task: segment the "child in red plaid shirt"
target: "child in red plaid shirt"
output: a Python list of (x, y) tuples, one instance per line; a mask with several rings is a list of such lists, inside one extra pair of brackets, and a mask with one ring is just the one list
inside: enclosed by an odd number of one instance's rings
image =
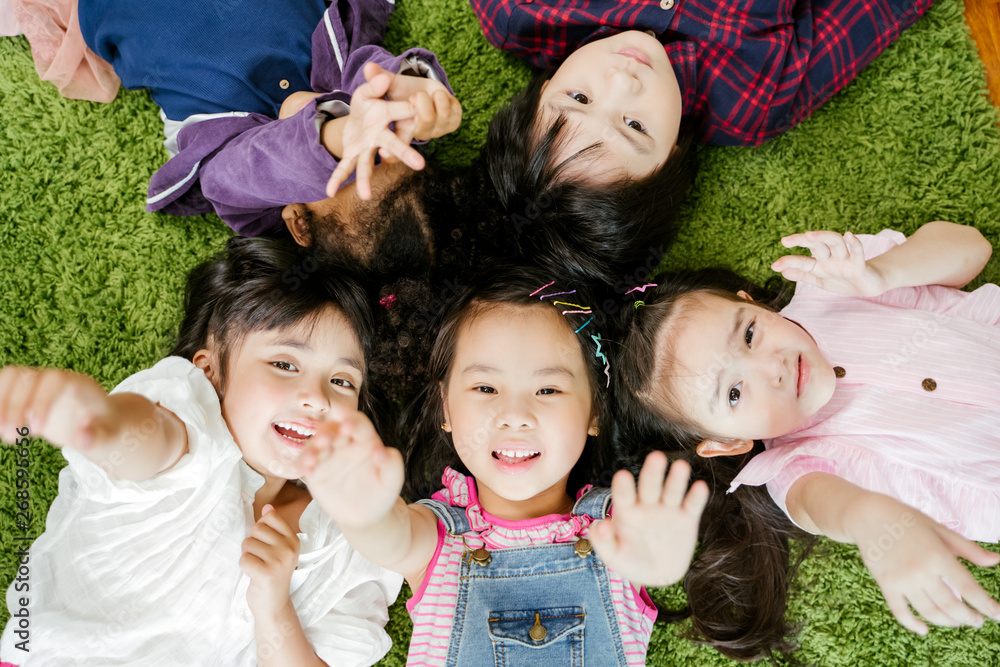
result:
[(607, 224), (625, 224), (636, 215), (654, 215), (663, 229), (679, 204), (692, 174), (689, 155), (694, 138), (716, 145), (758, 145), (801, 122), (851, 80), (931, 6), (929, 0), (487, 0), (470, 0), (489, 42), (545, 69), (494, 121), (489, 142), (500, 199), (536, 201), (555, 191), (556, 202), (548, 208), (592, 220), (617, 203), (620, 211), (606, 219)]

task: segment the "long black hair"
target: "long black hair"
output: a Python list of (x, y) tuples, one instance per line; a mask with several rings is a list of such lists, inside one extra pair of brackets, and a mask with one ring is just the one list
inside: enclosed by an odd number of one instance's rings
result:
[(590, 147), (559, 163), (557, 156), (568, 132), (565, 116), (546, 126), (538, 105), (544, 83), (551, 77), (552, 70), (540, 73), (491, 120), (481, 159), (495, 187), (497, 200), (518, 232), (514, 239), (526, 256), (550, 256), (561, 266), (579, 266), (581, 279), (598, 278), (607, 284), (619, 281), (623, 273), (632, 273), (637, 266), (657, 266), (673, 236), (673, 223), (696, 172), (694, 133), (691, 125), (683, 121), (677, 144), (664, 164), (644, 178), (620, 177), (605, 183), (570, 175), (570, 166), (598, 147)]
[[(229, 357), (249, 333), (286, 328), (317, 317), (328, 307), (335, 307), (346, 319), (360, 343), (366, 360), (372, 356), (373, 321), (367, 293), (358, 282), (349, 276), (347, 268), (326, 263), (312, 251), (284, 240), (231, 237), (223, 252), (193, 269), (188, 277), (183, 318), (177, 339), (170, 353), (190, 360), (212, 340), (219, 350), (219, 389), (221, 399), (225, 391)], [(371, 417), (381, 432), (388, 432), (383, 403), (373, 391), (366, 372), (359, 394), (359, 408)]]
[[(534, 268), (490, 264), (457, 295), (434, 326), (437, 333), (429, 359), (427, 384), (404, 410), (400, 423), (404, 431), (406, 474), (405, 496), (412, 501), (429, 496), (441, 487), (441, 475), (446, 465), (467, 474), (454, 448), (450, 435), (441, 429), (444, 414), (442, 391), (450, 375), (460, 332), (469, 318), (496, 306), (511, 305), (527, 308), (544, 308), (567, 309), (554, 304), (559, 298), (540, 298), (551, 293), (577, 291), (567, 298), (580, 305), (589, 305), (587, 289)], [(600, 429), (598, 436), (589, 436), (581, 458), (572, 469), (568, 482), (570, 493), (588, 483), (609, 485), (611, 474), (619, 467), (619, 457), (615, 445), (613, 418), (608, 406), (607, 387), (609, 369), (603, 347), (606, 343), (593, 323), (586, 324), (592, 313), (571, 313), (564, 318), (580, 344), (592, 393), (592, 408)]]
[[(752, 660), (791, 650), (794, 627), (785, 620), (786, 600), (790, 582), (797, 567), (814, 543), (813, 537), (795, 527), (769, 495), (765, 486), (743, 486), (728, 494), (730, 485), (745, 463), (764, 448), (759, 441), (748, 455), (705, 458), (696, 455), (695, 448), (706, 436), (674, 410), (664, 408), (665, 392), (657, 383), (663, 350), (657, 336), (683, 309), (683, 300), (694, 294), (710, 294), (738, 300), (735, 292), (742, 289), (764, 305), (777, 308), (786, 295), (760, 288), (725, 268), (682, 272), (659, 278), (659, 286), (644, 293), (639, 307), (623, 309), (624, 338), (616, 351), (616, 407), (621, 420), (624, 440), (637, 444), (637, 456), (650, 449), (662, 449), (692, 465), (692, 479), (705, 479), (712, 493), (699, 527), (701, 548), (684, 581), (693, 628), (693, 638), (707, 642), (729, 658)], [(803, 539), (806, 547), (792, 565), (789, 539)]]

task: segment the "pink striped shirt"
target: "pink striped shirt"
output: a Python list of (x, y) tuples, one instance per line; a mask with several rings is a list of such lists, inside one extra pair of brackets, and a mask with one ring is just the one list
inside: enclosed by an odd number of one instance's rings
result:
[[(462, 536), (450, 535), (439, 520), (437, 548), (420, 587), (406, 605), (414, 624), (407, 663), (409, 667), (431, 667), (444, 664), (448, 653), (457, 595), (462, 556), (466, 548)], [(489, 550), (534, 545), (573, 542), (587, 535), (591, 521), (589, 517), (569, 515), (548, 515), (533, 520), (507, 521), (491, 515), (481, 508), (476, 491), (475, 480), (449, 468), (443, 475), (445, 488), (433, 495), (433, 499), (464, 508), (473, 530), (479, 534), (479, 539), (466, 538), (465, 542), (471, 550), (485, 545)], [(619, 628), (629, 665), (643, 666), (657, 611), (644, 588), (637, 590), (613, 571), (608, 569), (613, 605), (617, 613)]]
[[(893, 496), (970, 539), (988, 542), (1000, 541), (1000, 290), (991, 283), (971, 292), (940, 286), (901, 288), (867, 299), (839, 296), (799, 282), (793, 300), (780, 314), (800, 324), (812, 335), (826, 360), (845, 371), (837, 381), (834, 397), (797, 431), (765, 442), (766, 451), (754, 457), (735, 478), (730, 492), (743, 484), (758, 485), (766, 483), (771, 496), (786, 513), (785, 498), (793, 482), (809, 472), (820, 471), (838, 475), (866, 489)], [(875, 236), (859, 236), (869, 259), (905, 242), (903, 234), (886, 229)]]

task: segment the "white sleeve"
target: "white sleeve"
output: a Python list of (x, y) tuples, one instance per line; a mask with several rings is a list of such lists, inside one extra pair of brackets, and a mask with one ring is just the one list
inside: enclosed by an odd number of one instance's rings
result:
[(299, 524), (303, 532), (299, 564), (292, 581), (292, 600), (307, 638), (318, 656), (331, 666), (370, 665), (382, 658), (391, 646), (391, 640), (383, 628), (388, 620), (388, 608), (398, 595), (402, 582), (402, 576), (371, 563), (349, 546), (336, 524), (313, 501), (303, 514)]
[[(217, 393), (202, 371), (181, 357), (168, 357), (151, 368), (132, 375), (113, 389), (110, 393), (133, 393), (141, 395), (171, 411), (186, 425), (189, 451), (171, 468), (150, 479), (139, 481), (124, 480), (110, 475), (106, 470), (69, 446), (61, 450), (86, 496), (111, 503), (136, 501), (152, 492), (173, 492), (179, 489), (200, 487), (213, 476), (213, 471), (240, 458), (241, 454), (223, 418)], [(143, 428), (141, 424), (126, 436), (126, 446), (142, 447), (144, 437)]]

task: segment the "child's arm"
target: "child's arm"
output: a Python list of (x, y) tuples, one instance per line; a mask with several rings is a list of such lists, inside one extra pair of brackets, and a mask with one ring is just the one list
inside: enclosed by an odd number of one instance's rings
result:
[(31, 434), (41, 436), (57, 447), (71, 446), (115, 477), (137, 481), (150, 478), (170, 468), (186, 453), (188, 448), (186, 427), (176, 415), (142, 396), (128, 393), (108, 395), (96, 381), (87, 376), (61, 370), (9, 366), (0, 371), (0, 436), (13, 442), (14, 428), (27, 425)]
[(259, 667), (294, 665), (298, 667), (321, 667), (327, 665), (317, 655), (306, 637), (290, 596), (291, 577), (298, 561), (300, 544), (297, 535), (270, 505), (265, 505), (261, 516), (242, 545), (243, 553), (239, 563), (240, 569), (251, 578), (246, 597), (254, 618), (254, 629)]
[(979, 566), (995, 566), (1000, 560), (1000, 555), (989, 552), (934, 521), (920, 512), (886, 495), (865, 490), (840, 477), (815, 471), (795, 481), (786, 497), (787, 512), (795, 522), (808, 531), (821, 534), (837, 541), (857, 544), (866, 565), (880, 587), (892, 613), (904, 627), (923, 636), (928, 627), (913, 615), (909, 605), (934, 624), (949, 626), (967, 625), (982, 626), (983, 619), (971, 607), (1000, 622), (1000, 604), (990, 597), (955, 557), (960, 556)]
[(303, 453), (304, 478), (313, 497), (339, 526), (351, 546), (373, 563), (403, 575), (414, 589), (418, 586), (437, 546), (437, 520), (428, 508), (417, 504), (407, 505), (399, 496), (403, 481), (403, 460), (398, 450), (384, 446), (370, 421), (362, 412), (354, 412), (337, 422), (321, 425)]
[(613, 517), (593, 525), (588, 536), (601, 557), (610, 568), (635, 585), (663, 586), (670, 585), (681, 579), (688, 570), (697, 540), (699, 520), (708, 499), (708, 486), (702, 481), (695, 482), (685, 496), (690, 467), (684, 460), (674, 461), (667, 475), (668, 460), (664, 453), (657, 451), (649, 454), (639, 474), (638, 491), (632, 475), (626, 470), (618, 471), (612, 479)]
[(782, 244), (786, 247), (804, 247), (810, 250), (812, 257), (790, 255), (782, 257), (772, 264), (772, 269), (781, 273), (787, 280), (807, 282), (831, 292), (853, 296), (874, 297), (894, 288), (930, 285), (963, 287), (981, 272), (992, 253), (991, 245), (976, 228), (937, 220), (922, 226), (902, 244), (867, 261), (860, 241), (850, 232), (843, 234), (826, 231), (815, 231), (783, 237)]

